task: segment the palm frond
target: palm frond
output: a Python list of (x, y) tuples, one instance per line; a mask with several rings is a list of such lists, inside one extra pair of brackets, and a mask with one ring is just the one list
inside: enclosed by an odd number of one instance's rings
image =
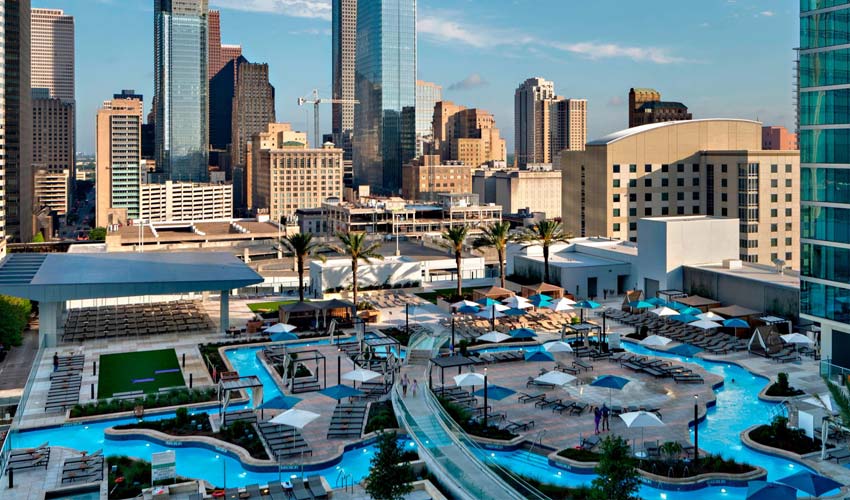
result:
[(844, 390), (839, 386), (826, 378), (824, 378), (828, 389), (833, 399), (836, 403), (838, 407), (838, 412), (844, 426), (846, 427), (850, 427), (850, 398)]

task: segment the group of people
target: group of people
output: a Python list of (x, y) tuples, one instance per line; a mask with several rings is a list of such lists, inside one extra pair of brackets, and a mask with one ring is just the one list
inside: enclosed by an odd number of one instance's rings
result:
[(406, 373), (405, 373), (402, 378), (401, 382), (403, 397), (407, 397), (408, 387), (410, 386), (412, 390), (412, 396), (415, 397), (417, 393), (418, 387), (418, 383), (417, 379), (413, 379), (412, 385), (411, 385), (408, 377)]
[[(610, 409), (604, 402), (602, 407), (595, 407), (594, 410), (595, 434), (599, 434), (601, 432), (610, 431), (609, 422), (610, 413), (611, 413)], [(600, 424), (600, 422), (602, 424), (602, 428), (600, 432)]]

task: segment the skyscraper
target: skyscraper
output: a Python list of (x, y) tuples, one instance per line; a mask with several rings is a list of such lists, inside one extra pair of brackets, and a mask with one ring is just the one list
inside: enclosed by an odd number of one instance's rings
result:
[(0, 124), (4, 128), (0, 138), (0, 147), (3, 151), (0, 161), (0, 173), (4, 178), (5, 193), (0, 199), (0, 255), (5, 255), (6, 235), (19, 241), (29, 241), (33, 234), (33, 199), (32, 142), (31, 67), (30, 0), (0, 3), (0, 58), (2, 62), (2, 75), (0, 79)]
[(798, 120), (801, 169), (800, 208), (801, 212), (801, 317), (818, 323), (821, 329), (820, 340), (822, 355), (832, 363), (850, 369), (850, 246), (850, 171), (847, 167), (850, 162), (850, 113), (846, 103), (850, 101), (850, 51), (847, 47), (850, 4), (847, 0), (830, 2), (807, 0), (801, 2), (800, 27)]
[(96, 131), (96, 201), (95, 218), (97, 226), (105, 227), (114, 224), (126, 224), (129, 220), (139, 218), (139, 192), (141, 181), (141, 131), (143, 103), (141, 99), (123, 98), (119, 96), (110, 101), (105, 101), (103, 107), (97, 112)]
[(551, 125), (551, 135), (550, 154), (552, 163), (558, 163), (559, 154), (564, 150), (573, 151), (579, 151), (584, 150), (587, 139), (586, 125), (587, 117), (587, 99), (570, 99), (558, 97), (552, 102), (550, 111)]
[(204, 182), (209, 178), (207, 165), (208, 135), (208, 76), (207, 55), (208, 47), (207, 0), (155, 0), (154, 19), (154, 83), (156, 114), (156, 168), (169, 180)]
[(208, 14), (208, 78), (211, 80), (222, 68), (226, 62), (222, 57), (221, 35), (220, 22), (220, 11), (216, 10), (210, 10)]
[(65, 15), (63, 11), (58, 9), (33, 8), (31, 19), (32, 88), (48, 88), (50, 93), (49, 97), (70, 101), (75, 100), (75, 54), (74, 45), (75, 29), (73, 16)]
[[(355, 96), (355, 65), (357, 14), (357, 0), (332, 0), (332, 95), (333, 99), (353, 100)], [(332, 132), (334, 144), (343, 149), (345, 160), (351, 160), (351, 137), (354, 124), (354, 104), (332, 104)]]
[(239, 66), (248, 62), (243, 56), (226, 62), (219, 72), (210, 79), (209, 88), (210, 97), (209, 102), (209, 141), (211, 148), (218, 150), (226, 150), (232, 139), (233, 98), (235, 91)]
[[(75, 139), (74, 135), (75, 123), (74, 101), (48, 97), (47, 95), (37, 96), (35, 91), (32, 97), (33, 139), (32, 144), (32, 166), (34, 172), (42, 172), (52, 174), (63, 174), (69, 178), (75, 166)], [(64, 214), (69, 201), (68, 196), (70, 191), (66, 185), (63, 200), (55, 190), (51, 190), (49, 201), (44, 198), (34, 197), (34, 203), (37, 208), (46, 205), (55, 210), (60, 215)]]
[(416, 156), (423, 155), (424, 143), (433, 140), (433, 124), (434, 110), (436, 103), (442, 101), (442, 87), (434, 83), (420, 80), (416, 80), (416, 85)]
[(398, 193), (401, 187), (402, 165), (415, 155), (415, 112), (416, 98), (415, 89), (417, 60), (416, 45), (416, 0), (375, 0), (358, 3), (355, 72), (355, 95), (360, 104), (355, 107), (355, 130), (353, 155), (355, 184), (369, 184), (375, 192)]
[(530, 163), (549, 163), (550, 144), (551, 136), (548, 117), (550, 112), (549, 103), (555, 96), (554, 83), (538, 77), (526, 79), (515, 91), (515, 151), (517, 164), (521, 169)]
[(231, 164), (246, 166), (246, 144), (254, 135), (266, 130), (267, 124), (275, 122), (274, 88), (269, 82), (269, 71), (268, 64), (241, 62), (237, 71), (237, 78), (233, 96), (231, 155)]

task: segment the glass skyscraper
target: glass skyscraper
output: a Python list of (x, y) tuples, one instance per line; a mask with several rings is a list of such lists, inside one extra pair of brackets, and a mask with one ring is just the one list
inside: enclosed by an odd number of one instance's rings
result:
[(850, 47), (850, 0), (801, 0), (800, 29), (798, 120), (801, 165), (801, 317), (820, 323), (822, 351), (835, 364), (850, 368)]
[(355, 96), (359, 103), (355, 108), (353, 158), (356, 184), (368, 184), (375, 193), (400, 193), (402, 165), (414, 156), (416, 139), (416, 4), (416, 0), (373, 0), (357, 2), (357, 32), (355, 66)]
[(154, 28), (155, 86), (155, 115), (156, 167), (166, 180), (204, 182), (208, 180), (208, 66), (207, 61), (208, 41), (208, 0), (154, 0), (155, 10)]

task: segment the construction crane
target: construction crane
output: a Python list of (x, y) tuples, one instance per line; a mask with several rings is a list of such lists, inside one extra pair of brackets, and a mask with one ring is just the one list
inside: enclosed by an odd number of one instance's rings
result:
[(317, 88), (312, 90), (312, 99), (306, 98), (298, 98), (298, 105), (302, 106), (306, 104), (313, 104), (314, 108), (314, 148), (321, 148), (320, 133), (320, 125), (319, 108), (320, 104), (349, 104), (354, 105), (359, 104), (359, 100), (335, 99), (320, 99)]

